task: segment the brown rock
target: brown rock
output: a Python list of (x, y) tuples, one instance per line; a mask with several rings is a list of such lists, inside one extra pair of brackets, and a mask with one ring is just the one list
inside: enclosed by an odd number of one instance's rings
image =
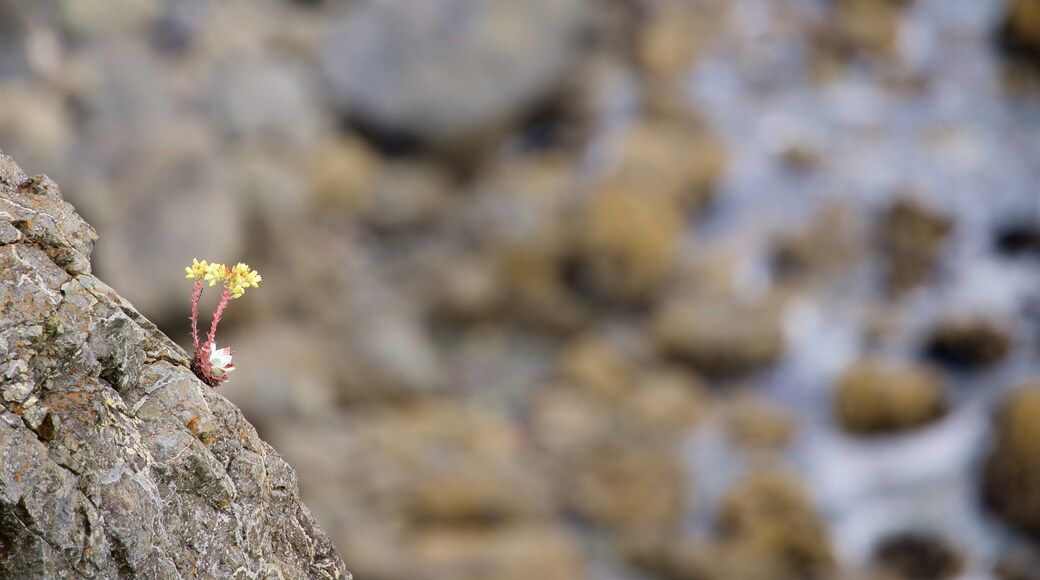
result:
[(334, 211), (352, 214), (369, 203), (380, 167), (380, 158), (359, 139), (340, 137), (322, 143), (313, 148), (309, 153), (305, 169), (313, 204), (318, 212)]
[(684, 300), (673, 300), (662, 306), (655, 317), (653, 331), (660, 349), (665, 353), (689, 364), (697, 370), (713, 377), (739, 376), (762, 369), (770, 365), (781, 355), (783, 348), (783, 336), (779, 318), (779, 310), (775, 304), (768, 302), (749, 303), (725, 296), (709, 297), (699, 296)]
[(1034, 57), (1040, 54), (1040, 3), (1036, 0), (1012, 0), (1008, 6), (1003, 25), (1000, 31), (999, 39), (1004, 46), (1014, 51)]
[(668, 446), (659, 441), (625, 441), (614, 440), (604, 442), (568, 460), (560, 487), (566, 508), (586, 520), (614, 530), (654, 529), (669, 530), (681, 519), (686, 497), (685, 480), (678, 459)]
[(720, 539), (725, 544), (745, 550), (751, 558), (756, 554), (773, 559), (777, 568), (771, 571), (778, 577), (826, 578), (833, 569), (834, 563), (825, 525), (799, 482), (786, 475), (773, 472), (760, 472), (752, 474), (737, 482), (724, 497), (718, 509), (717, 522)]
[(828, 21), (828, 29), (823, 33), (828, 42), (844, 55), (852, 55), (858, 53), (873, 53), (892, 54), (896, 49), (902, 7), (907, 4), (908, 0), (841, 0), (833, 4), (833, 18)]
[(862, 255), (865, 239), (862, 225), (853, 213), (843, 206), (830, 205), (817, 212), (804, 230), (782, 236), (777, 241), (771, 257), (773, 275), (779, 282), (800, 284), (806, 282), (831, 282), (838, 276), (848, 272)]
[(667, 280), (677, 254), (684, 221), (678, 206), (670, 199), (635, 188), (614, 186), (594, 191), (579, 213), (575, 227), (576, 245), (578, 256), (574, 274), (580, 287), (589, 290), (594, 296), (630, 301), (644, 300), (654, 295)]
[(941, 253), (953, 226), (949, 218), (938, 214), (911, 198), (901, 198), (884, 211), (877, 226), (880, 243), (886, 262), (886, 278), (890, 292), (897, 295), (921, 285), (933, 277)]
[(420, 531), (411, 538), (409, 548), (415, 555), (416, 563), (415, 572), (408, 577), (423, 580), (449, 579), (456, 580), (527, 580), (533, 578), (549, 580), (570, 580), (583, 577), (582, 561), (575, 538), (559, 526), (523, 524), (491, 529), (431, 529)]
[(931, 367), (920, 365), (899, 365), (877, 360), (866, 359), (853, 364), (844, 371), (838, 381), (834, 404), (836, 416), (843, 429), (850, 433), (864, 435), (884, 433), (894, 433), (918, 427), (937, 420), (945, 414), (947, 406), (945, 387), (942, 375)]
[(632, 419), (652, 429), (667, 433), (679, 433), (698, 424), (707, 412), (708, 402), (708, 386), (699, 377), (681, 369), (671, 368), (649, 370), (643, 373), (636, 379), (635, 387), (623, 403), (620, 412), (630, 414)]
[(1040, 538), (1040, 384), (1032, 383), (1013, 392), (1004, 401), (994, 421), (995, 440), (983, 466), (982, 487), (984, 499), (990, 510), (1007, 523), (1035, 537)]
[(727, 415), (727, 430), (731, 438), (737, 443), (746, 447), (776, 449), (786, 446), (794, 436), (798, 427), (796, 419), (790, 411), (763, 398), (750, 395), (740, 395), (730, 405)]
[(593, 335), (586, 335), (573, 340), (566, 345), (560, 354), (559, 363), (560, 372), (564, 379), (599, 396), (617, 398), (622, 396), (631, 389), (634, 372), (624, 353), (604, 339)]
[(657, 196), (671, 200), (684, 210), (695, 210), (702, 207), (710, 200), (716, 184), (723, 176), (727, 166), (726, 151), (721, 142), (696, 122), (667, 117), (643, 119), (629, 127), (619, 138), (616, 170), (607, 180), (612, 186), (636, 190), (647, 196)]

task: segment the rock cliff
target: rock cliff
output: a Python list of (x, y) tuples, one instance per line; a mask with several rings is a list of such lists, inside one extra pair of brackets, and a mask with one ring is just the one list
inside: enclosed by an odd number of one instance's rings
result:
[(190, 370), (184, 352), (110, 288), (91, 274), (89, 259), (97, 234), (63, 199), (55, 183), (45, 176), (27, 177), (11, 158), (0, 153), (0, 578), (351, 578), (342, 560), (299, 497), (295, 472), (256, 432), (237, 408), (197, 379)]

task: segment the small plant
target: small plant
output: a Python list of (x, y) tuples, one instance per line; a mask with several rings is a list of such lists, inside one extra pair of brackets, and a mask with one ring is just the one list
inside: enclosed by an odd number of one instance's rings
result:
[[(243, 263), (239, 263), (232, 267), (217, 263), (210, 263), (193, 259), (192, 265), (185, 268), (187, 274), (186, 278), (194, 279), (190, 318), (194, 351), (191, 367), (194, 373), (209, 386), (215, 387), (229, 379), (228, 375), (236, 367), (231, 363), (232, 353), (230, 346), (218, 350), (215, 340), (216, 330), (225, 309), (230, 300), (241, 297), (249, 286), (256, 288), (261, 280), (260, 275)], [(201, 342), (198, 330), (198, 308), (205, 281), (212, 287), (219, 283), (223, 285), (223, 290), (217, 307), (214, 311), (210, 328), (205, 342)]]

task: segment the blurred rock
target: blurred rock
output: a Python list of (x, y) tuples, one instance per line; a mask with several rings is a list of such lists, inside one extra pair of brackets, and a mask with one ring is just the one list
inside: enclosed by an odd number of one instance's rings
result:
[(595, 296), (628, 301), (645, 300), (658, 292), (672, 270), (684, 224), (684, 220), (677, 206), (666, 198), (655, 196), (639, 189), (615, 189), (596, 190), (589, 198), (577, 217), (576, 230), (578, 257), (573, 276), (579, 286)]
[(323, 215), (327, 212), (342, 214), (353, 215), (369, 203), (382, 164), (377, 154), (370, 150), (360, 138), (337, 137), (324, 141), (312, 148), (306, 162), (305, 170), (313, 206), (316, 211)]
[(636, 380), (634, 388), (623, 405), (622, 412), (630, 412), (633, 419), (648, 427), (665, 433), (678, 434), (697, 425), (709, 413), (708, 385), (698, 377), (681, 369), (665, 367), (642, 372)]
[(717, 183), (724, 175), (727, 168), (726, 150), (722, 142), (711, 134), (703, 124), (687, 118), (668, 115), (637, 119), (618, 134), (614, 143), (615, 153), (613, 171), (606, 176), (607, 189), (623, 189), (638, 193), (645, 198), (660, 197), (672, 201), (684, 210), (695, 210), (703, 207), (710, 201)]
[(608, 440), (580, 452), (563, 462), (564, 471), (559, 487), (565, 509), (585, 520), (616, 531), (651, 530), (671, 530), (681, 519), (686, 501), (685, 478), (674, 451), (660, 442), (615, 440)]
[(748, 394), (740, 394), (729, 406), (726, 418), (728, 435), (737, 443), (745, 447), (771, 449), (779, 449), (784, 447), (793, 439), (798, 427), (797, 420), (791, 412), (784, 408), (763, 398)]
[(1040, 256), (1040, 222), (1024, 220), (1016, 220), (1004, 225), (996, 233), (994, 242), (997, 250), (1004, 254), (1012, 256), (1027, 255), (1031, 254)]
[[(545, 566), (567, 570), (577, 561), (568, 535), (550, 520), (553, 512), (548, 485), (520, 431), (505, 418), (447, 401), (427, 401), (397, 406), (368, 407), (344, 420), (330, 419), (335, 427), (318, 450), (312, 441), (330, 426), (311, 421), (307, 427), (275, 426), (274, 437), (287, 454), (317, 474), (307, 491), (343, 552), (351, 555), (352, 567), (359, 576), (394, 578), (453, 578), (460, 574), (480, 574), (481, 569), (512, 578), (521, 555), (528, 555), (528, 549), (547, 549)], [(365, 475), (352, 476), (347, 466), (362, 467)], [(558, 546), (533, 541), (533, 535), (541, 535)], [(511, 537), (517, 540), (516, 553), (505, 547)], [(326, 453), (340, 459), (328, 463)]]
[(1002, 361), (1012, 349), (1013, 339), (1009, 328), (994, 321), (981, 318), (956, 318), (942, 321), (935, 327), (925, 347), (927, 354), (940, 361), (956, 367), (970, 369), (990, 367)]
[(825, 41), (846, 57), (864, 53), (874, 53), (889, 54), (894, 53), (897, 47), (901, 10), (913, 0), (840, 0), (832, 3), (833, 17), (829, 19), (823, 33)]
[(59, 9), (59, 16), (68, 31), (74, 34), (84, 36), (97, 36), (141, 28), (143, 24), (155, 18), (160, 12), (160, 0), (61, 0), (56, 3)]
[(1034, 59), (1040, 56), (1040, 3), (1036, 0), (1009, 0), (1003, 24), (999, 32), (999, 40), (1003, 46), (1013, 51), (1029, 56)]
[(533, 578), (552, 580), (569, 580), (585, 577), (576, 539), (561, 527), (548, 525), (515, 525), (492, 530), (476, 529), (433, 529), (421, 531), (411, 540), (411, 548), (416, 556), (415, 572), (410, 578), (435, 580), (439, 579), (478, 580), (525, 580)]
[(686, 299), (671, 299), (660, 308), (654, 318), (654, 334), (660, 348), (663, 352), (689, 364), (697, 370), (713, 377), (724, 377), (744, 375), (770, 366), (782, 353), (784, 343), (777, 305), (771, 302), (750, 302), (726, 296), (709, 297), (696, 296)]
[(558, 364), (562, 377), (597, 396), (618, 400), (631, 390), (634, 371), (623, 352), (603, 338), (592, 335), (585, 335), (570, 341), (561, 351)]
[(820, 283), (833, 281), (853, 268), (862, 256), (866, 238), (863, 225), (849, 208), (841, 205), (830, 205), (818, 210), (803, 230), (779, 236), (772, 252), (771, 267), (774, 277), (780, 282), (800, 285), (808, 283)]
[(1020, 542), (1014, 542), (1001, 553), (994, 568), (994, 576), (1002, 580), (1040, 580), (1040, 550), (1036, 546)]
[(575, 66), (583, 34), (589, 25), (590, 9), (583, 0), (542, 0), (518, 3), (505, 0), (439, 0), (419, 6), (407, 1), (383, 0), (352, 5), (324, 51), (321, 64), (331, 97), (343, 113), (391, 141), (401, 139), (440, 143), (469, 138), (499, 129), (557, 91)]
[(0, 142), (14, 145), (8, 147), (10, 153), (18, 156), (27, 167), (39, 166), (64, 158), (73, 139), (70, 129), (72, 124), (71, 115), (62, 96), (53, 91), (20, 83), (4, 83), (0, 88)]
[(771, 559), (775, 567), (769, 569), (774, 578), (829, 578), (835, 565), (825, 524), (799, 482), (789, 476), (775, 472), (755, 472), (738, 481), (727, 492), (720, 504), (717, 514), (717, 526), (720, 540), (732, 548), (746, 550), (745, 556)]
[(897, 295), (912, 289), (928, 281), (934, 276), (938, 261), (954, 225), (950, 219), (927, 208), (912, 198), (901, 198), (889, 206), (881, 216), (877, 225), (878, 235), (886, 263), (886, 279), (890, 293)]
[(881, 573), (893, 575), (895, 579), (916, 580), (945, 580), (957, 577), (963, 567), (963, 557), (941, 537), (931, 534), (909, 532), (892, 535), (886, 538), (875, 548), (873, 560)]
[(987, 507), (1006, 523), (1036, 538), (1040, 538), (1040, 384), (1033, 383), (1022, 387), (1008, 395), (1003, 402), (994, 420), (995, 438), (984, 464), (982, 474), (982, 492)]
[(865, 435), (896, 433), (925, 425), (942, 417), (947, 412), (948, 402), (943, 377), (937, 370), (927, 366), (896, 363), (870, 359), (863, 359), (847, 367), (838, 380), (834, 400), (834, 408), (837, 419), (843, 429), (852, 434)]
[(475, 240), (474, 245), (491, 262), (493, 275), (503, 292), (508, 314), (518, 323), (561, 332), (574, 332), (587, 322), (590, 312), (568, 286), (567, 255), (573, 227), (568, 221), (567, 207), (574, 188), (574, 172), (563, 157), (546, 155), (523, 158), (496, 170), (483, 182), (476, 187), (470, 203), (465, 204), (460, 229)]

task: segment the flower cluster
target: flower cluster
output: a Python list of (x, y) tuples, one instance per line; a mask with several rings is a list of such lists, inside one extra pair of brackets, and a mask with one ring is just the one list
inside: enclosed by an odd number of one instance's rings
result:
[[(185, 268), (187, 278), (195, 280), (192, 301), (191, 323), (194, 352), (192, 368), (198, 377), (211, 386), (215, 387), (228, 379), (228, 374), (235, 369), (231, 362), (232, 352), (229, 347), (218, 349), (215, 342), (215, 333), (224, 310), (230, 300), (241, 297), (249, 287), (257, 288), (262, 278), (257, 272), (244, 263), (238, 263), (231, 267), (218, 263), (210, 263), (193, 259), (192, 265)], [(213, 315), (210, 330), (205, 342), (200, 342), (198, 330), (198, 306), (204, 282), (209, 282), (210, 287), (220, 283), (224, 286), (220, 301)]]
[(200, 262), (193, 258), (193, 264), (185, 268), (187, 278), (192, 278), (209, 282), (210, 287), (222, 282), (231, 292), (233, 298), (241, 297), (247, 288), (251, 287), (256, 288), (262, 279), (260, 275), (246, 264), (240, 262), (231, 267), (218, 263), (209, 263), (205, 260)]

